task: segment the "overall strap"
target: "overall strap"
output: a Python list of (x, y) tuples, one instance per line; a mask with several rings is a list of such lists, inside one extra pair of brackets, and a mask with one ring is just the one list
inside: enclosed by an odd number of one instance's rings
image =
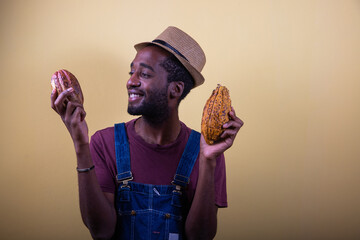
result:
[(125, 123), (118, 123), (114, 125), (115, 137), (115, 149), (116, 155), (117, 177), (117, 181), (119, 182), (127, 180), (132, 180), (132, 176), (130, 164), (130, 153), (128, 140), (125, 127)]
[(172, 184), (183, 187), (186, 187), (190, 180), (190, 175), (199, 153), (200, 147), (200, 133), (193, 130), (192, 130), (184, 151), (181, 158), (175, 175)]

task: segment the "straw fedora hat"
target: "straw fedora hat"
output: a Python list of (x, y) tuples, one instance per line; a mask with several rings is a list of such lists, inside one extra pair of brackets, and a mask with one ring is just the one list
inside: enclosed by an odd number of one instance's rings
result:
[(150, 44), (156, 45), (168, 51), (174, 55), (184, 66), (189, 72), (192, 76), (194, 80), (194, 88), (200, 85), (204, 82), (204, 78), (201, 73), (206, 61), (206, 58), (204, 53), (200, 46), (194, 39), (184, 32), (176, 27), (170, 26), (161, 33), (156, 39), (151, 42), (144, 42), (137, 44), (133, 47), (138, 51), (142, 49)]

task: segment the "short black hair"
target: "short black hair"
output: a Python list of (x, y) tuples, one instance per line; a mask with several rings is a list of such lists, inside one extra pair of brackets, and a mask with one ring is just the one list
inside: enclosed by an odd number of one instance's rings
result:
[(179, 102), (185, 98), (190, 91), (194, 86), (194, 80), (190, 73), (189, 72), (177, 58), (172, 54), (171, 54), (160, 64), (166, 71), (168, 74), (168, 78), (167, 76), (168, 83), (179, 81), (182, 81), (184, 84), (184, 89), (182, 94), (179, 100)]

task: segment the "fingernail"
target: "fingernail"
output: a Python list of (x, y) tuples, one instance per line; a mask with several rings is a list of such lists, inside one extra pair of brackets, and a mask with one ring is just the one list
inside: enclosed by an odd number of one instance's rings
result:
[(73, 87), (67, 89), (68, 92), (73, 92), (75, 90), (72, 88)]

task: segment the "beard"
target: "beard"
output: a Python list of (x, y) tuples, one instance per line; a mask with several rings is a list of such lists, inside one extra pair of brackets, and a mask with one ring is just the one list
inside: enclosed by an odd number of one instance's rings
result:
[(127, 111), (131, 115), (142, 115), (144, 119), (151, 123), (156, 124), (162, 123), (166, 119), (168, 118), (169, 114), (168, 102), (167, 93), (168, 85), (162, 89), (159, 89), (155, 91), (147, 92), (146, 97), (138, 106), (131, 106), (129, 103)]

